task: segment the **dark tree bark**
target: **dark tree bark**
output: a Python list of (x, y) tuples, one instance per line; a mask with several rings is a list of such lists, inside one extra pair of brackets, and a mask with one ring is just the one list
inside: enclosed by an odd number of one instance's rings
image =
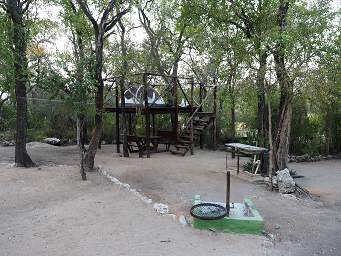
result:
[[(290, 135), (292, 116), (293, 83), (289, 76), (289, 74), (285, 64), (285, 46), (282, 41), (278, 41), (274, 52), (274, 56), (277, 80), (278, 80), (281, 92), (280, 108), (280, 116), (277, 125), (277, 129), (276, 136), (274, 141), (273, 150), (273, 166), (275, 170), (282, 170), (287, 168), (288, 162), (288, 158)], [(288, 12), (289, 6), (289, 1), (281, 0), (278, 9), (277, 17), (277, 21), (280, 33), (284, 32), (286, 28), (286, 20)]]
[(102, 75), (103, 67), (103, 61), (104, 39), (111, 34), (112, 30), (117, 23), (129, 10), (129, 8), (122, 11), (118, 12), (114, 16), (114, 9), (116, 4), (116, 0), (110, 0), (103, 12), (98, 22), (91, 13), (86, 1), (82, 0), (77, 0), (77, 2), (84, 13), (88, 19), (91, 23), (94, 31), (95, 39), (95, 72), (94, 77), (97, 83), (97, 88), (95, 100), (96, 109), (95, 120), (95, 128), (94, 128), (88, 149), (84, 158), (84, 167), (85, 171), (91, 171), (94, 167), (94, 163), (95, 157), (100, 140), (102, 135), (103, 126), (103, 122), (102, 115), (103, 117), (104, 91), (104, 83)]
[(79, 120), (79, 128), (80, 132), (79, 137), (79, 144), (78, 144), (80, 151), (80, 155), (81, 159), (80, 164), (80, 171), (82, 179), (83, 180), (87, 180), (86, 172), (84, 166), (84, 158), (86, 153), (85, 144), (85, 135), (84, 131), (85, 125), (85, 116), (81, 114), (78, 116)]
[(128, 69), (128, 64), (127, 57), (128, 53), (127, 51), (125, 39), (126, 31), (125, 27), (122, 21), (120, 20), (119, 19), (118, 23), (121, 30), (120, 39), (120, 44), (121, 52), (123, 59), (123, 63), (122, 67), (120, 84), (121, 98), (121, 103), (123, 111), (122, 112), (122, 120), (123, 124), (122, 125), (124, 138), (123, 139), (123, 153), (124, 157), (129, 157), (127, 137), (128, 131), (128, 124), (127, 115), (125, 109), (125, 101), (124, 97), (125, 85), (125, 79)]
[(259, 54), (259, 68), (257, 72), (257, 79), (258, 101), (257, 123), (257, 125), (259, 146), (264, 147), (265, 147), (266, 143), (266, 135), (268, 128), (267, 116), (267, 112), (265, 96), (265, 79), (266, 71), (267, 59), (268, 55), (267, 52), (264, 52)]
[(334, 106), (335, 106), (334, 102), (330, 102), (332, 103), (328, 104), (326, 113), (325, 118), (325, 140), (325, 154), (330, 154), (333, 150), (333, 113), (337, 112), (336, 111)]
[(26, 86), (28, 81), (28, 63), (26, 54), (27, 44), (27, 30), (24, 23), (24, 16), (31, 2), (32, 1), (27, 1), (7, 0), (5, 5), (12, 22), (12, 27), (11, 36), (13, 44), (13, 48), (12, 48), (14, 60), (15, 87), (16, 105), (16, 135), (15, 158), (16, 165), (20, 167), (33, 167), (35, 165), (28, 154), (26, 148), (27, 126), (27, 90)]
[(227, 83), (228, 83), (228, 92), (230, 99), (231, 102), (229, 103), (231, 104), (230, 108), (231, 122), (230, 126), (231, 136), (232, 142), (235, 142), (236, 138), (236, 101), (235, 96), (236, 98), (235, 91), (235, 78), (238, 64), (234, 64), (230, 63), (230, 66), (231, 68)]

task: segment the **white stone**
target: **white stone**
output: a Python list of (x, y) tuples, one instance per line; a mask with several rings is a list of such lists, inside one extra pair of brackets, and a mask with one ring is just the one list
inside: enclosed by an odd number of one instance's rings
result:
[(168, 207), (169, 206), (161, 203), (160, 203), (155, 203), (153, 207), (155, 211), (159, 213), (160, 214), (168, 214), (169, 210)]
[(184, 227), (188, 225), (188, 223), (186, 219), (185, 216), (181, 215), (179, 218), (179, 222), (183, 228)]
[(287, 168), (286, 169), (279, 171), (277, 171), (277, 178), (278, 188), (280, 193), (287, 194), (295, 192), (296, 188), (296, 185), (294, 179), (291, 177), (290, 172)]
[(59, 145), (61, 144), (61, 140), (57, 138), (47, 138), (42, 142), (52, 145)]

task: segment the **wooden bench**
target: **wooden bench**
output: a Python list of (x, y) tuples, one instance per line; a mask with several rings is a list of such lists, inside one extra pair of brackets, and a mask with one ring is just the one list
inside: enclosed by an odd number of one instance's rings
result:
[(145, 145), (143, 140), (139, 137), (135, 135), (127, 135), (127, 137), (128, 149), (130, 153), (139, 153), (139, 157), (142, 158), (143, 156), (143, 154), (146, 149), (146, 145)]

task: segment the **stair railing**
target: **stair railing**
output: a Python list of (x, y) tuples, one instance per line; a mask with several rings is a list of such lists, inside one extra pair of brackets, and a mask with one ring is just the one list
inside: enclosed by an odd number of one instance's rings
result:
[(187, 128), (196, 114), (208, 99), (214, 92), (217, 87), (217, 85), (215, 85), (211, 88), (214, 89), (208, 94), (206, 96), (201, 103), (192, 114), (187, 121), (185, 125), (186, 129)]

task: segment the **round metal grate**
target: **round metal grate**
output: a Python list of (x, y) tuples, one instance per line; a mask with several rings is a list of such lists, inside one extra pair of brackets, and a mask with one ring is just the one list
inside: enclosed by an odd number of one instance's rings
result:
[(215, 220), (223, 218), (227, 215), (227, 209), (224, 207), (220, 205), (211, 203), (202, 203), (193, 206), (190, 211), (191, 215), (196, 218), (204, 220)]

